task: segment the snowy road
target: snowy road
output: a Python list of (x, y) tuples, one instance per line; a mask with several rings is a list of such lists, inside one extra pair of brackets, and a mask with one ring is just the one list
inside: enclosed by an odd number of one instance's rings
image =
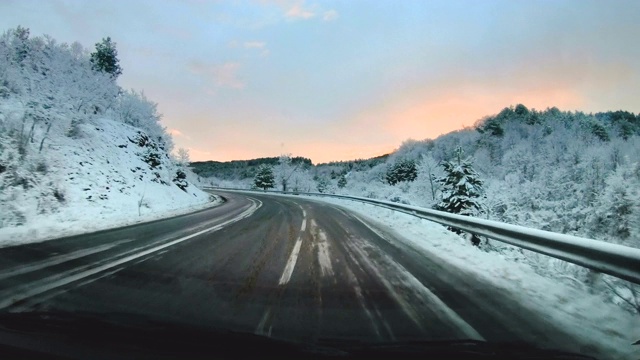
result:
[[(362, 341), (473, 339), (493, 341), (525, 341), (541, 346), (577, 352), (590, 352), (590, 348), (554, 326), (553, 319), (522, 307), (505, 293), (478, 281), (392, 236), (389, 231), (330, 204), (291, 197), (221, 193), (228, 201), (222, 206), (162, 221), (41, 243), (0, 249), (0, 312), (35, 311), (57, 312), (78, 311), (99, 314), (134, 314), (164, 321), (211, 326), (281, 338), (314, 342), (323, 339), (352, 339)], [(605, 358), (604, 354), (591, 354)]]

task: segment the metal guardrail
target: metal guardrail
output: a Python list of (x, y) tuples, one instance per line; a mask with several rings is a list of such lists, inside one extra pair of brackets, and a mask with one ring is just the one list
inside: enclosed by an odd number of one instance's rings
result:
[(640, 249), (611, 243), (514, 225), (488, 220), (460, 215), (386, 201), (353, 196), (318, 193), (271, 191), (250, 190), (227, 188), (205, 188), (213, 190), (226, 190), (246, 192), (327, 197), (352, 200), (375, 205), (406, 213), (444, 225), (459, 229), (474, 234), (486, 237), (582, 266), (632, 282), (640, 285)]

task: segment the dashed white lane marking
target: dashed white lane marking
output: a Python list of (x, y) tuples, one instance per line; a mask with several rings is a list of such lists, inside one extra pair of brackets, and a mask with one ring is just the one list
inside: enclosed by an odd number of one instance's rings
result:
[(279, 281), (279, 285), (287, 284), (290, 280), (296, 264), (299, 254), (302, 242), (302, 234), (306, 229), (306, 211), (302, 208), (303, 215), (303, 219), (300, 232), (290, 256), (287, 262), (284, 270)]
[(22, 292), (15, 293), (13, 289), (0, 295), (0, 309), (6, 308), (14, 304), (57, 288), (100, 273), (126, 263), (185, 241), (209, 232), (217, 231), (230, 224), (241, 220), (253, 214), (263, 204), (258, 200), (251, 199), (252, 205), (246, 210), (237, 216), (222, 223), (195, 233), (143, 251), (117, 259), (111, 262), (97, 266), (94, 264), (88, 265), (80, 269), (74, 269), (61, 274), (57, 274), (41, 280), (41, 286), (28, 287)]

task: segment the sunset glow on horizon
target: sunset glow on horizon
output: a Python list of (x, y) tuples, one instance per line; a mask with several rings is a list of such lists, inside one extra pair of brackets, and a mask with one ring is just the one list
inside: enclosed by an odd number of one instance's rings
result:
[(620, 109), (640, 113), (640, 45), (640, 1), (517, 1), (507, 0), (411, 1), (353, 1), (271, 0), (239, 1), (175, 0), (159, 1), (7, 0), (0, 3), (0, 19), (5, 31), (20, 25), (31, 29), (32, 36), (47, 34), (61, 42), (79, 42), (89, 49), (107, 35), (116, 41), (123, 72), (118, 81), (123, 88), (141, 90), (158, 105), (164, 124), (172, 135), (177, 147), (189, 148), (192, 161), (213, 160), (222, 161), (277, 156), (284, 153), (307, 157), (315, 163), (373, 157), (391, 152), (408, 139), (423, 140), (473, 125), (477, 120), (519, 103), (540, 110), (555, 106), (562, 110), (594, 112)]

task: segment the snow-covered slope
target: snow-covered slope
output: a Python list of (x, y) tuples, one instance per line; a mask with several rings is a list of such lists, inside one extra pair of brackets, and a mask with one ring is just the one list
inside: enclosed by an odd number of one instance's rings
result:
[(0, 34), (0, 246), (41, 240), (113, 227), (172, 215), (211, 205), (210, 197), (188, 182), (192, 175), (183, 162), (172, 159), (173, 141), (160, 122), (162, 116), (157, 111), (157, 105), (146, 98), (143, 92), (122, 89), (117, 83), (118, 73), (93, 63), (92, 56), (117, 65), (116, 50), (91, 54), (78, 43), (69, 44), (59, 43), (50, 37), (30, 37), (29, 29), (19, 27)]
[[(191, 210), (195, 207), (211, 205), (210, 196), (187, 182), (179, 182), (176, 178), (177, 170), (186, 171), (174, 163), (165, 150), (142, 131), (129, 125), (102, 117), (78, 125), (74, 136), (67, 136), (61, 127), (52, 129), (40, 152), (40, 141), (28, 142), (24, 158), (11, 137), (0, 134), (0, 162), (3, 170), (0, 174), (0, 246), (86, 232), (163, 217)], [(10, 123), (12, 118), (21, 118), (25, 110), (19, 101), (0, 101), (0, 122), (4, 124)], [(44, 135), (36, 133), (35, 140)], [(183, 190), (177, 184), (187, 185)]]

